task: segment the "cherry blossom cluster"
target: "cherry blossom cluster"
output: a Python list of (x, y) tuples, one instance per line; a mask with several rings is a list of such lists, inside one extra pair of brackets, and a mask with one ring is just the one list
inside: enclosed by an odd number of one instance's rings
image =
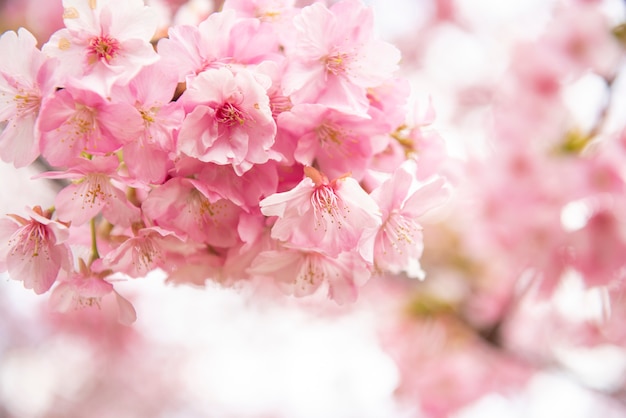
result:
[(63, 0), (63, 26), (38, 50), (35, 38), (24, 28), (1, 35), (0, 50), (11, 59), (0, 62), (0, 158), (21, 168), (39, 160), (51, 168), (39, 176), (63, 183), (52, 208), (35, 207), (0, 220), (0, 268), (38, 294), (52, 290), (52, 306), (61, 311), (99, 304), (102, 296), (115, 295), (123, 323), (135, 319), (134, 307), (113, 288), (119, 274), (139, 279), (157, 268), (167, 272), (169, 282), (202, 285), (208, 279), (225, 284), (266, 279), (274, 280), (288, 295), (305, 296), (322, 289), (339, 304), (356, 300), (358, 288), (373, 276), (388, 272), (423, 277), (419, 259), (423, 248), (420, 217), (446, 199), (445, 181), (419, 160), (416, 150), (425, 122), (408, 117), (408, 82), (394, 75), (401, 55), (395, 47), (375, 37), (372, 10), (357, 0), (342, 0), (329, 7), (319, 2), (299, 9), (292, 1), (230, 0), (197, 25), (171, 25), (162, 39), (156, 39), (157, 14), (141, 0)]

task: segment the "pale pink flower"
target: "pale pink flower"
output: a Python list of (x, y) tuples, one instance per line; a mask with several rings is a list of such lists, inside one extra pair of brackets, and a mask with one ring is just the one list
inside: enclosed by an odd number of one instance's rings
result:
[(289, 17), (295, 9), (294, 6), (296, 0), (226, 0), (223, 6), (223, 10), (236, 10), (239, 17), (257, 18), (263, 21), (272, 22)]
[(136, 313), (132, 304), (115, 290), (112, 284), (89, 269), (82, 260), (79, 260), (80, 266), (80, 271), (73, 273), (65, 280), (60, 282), (51, 293), (49, 301), (51, 307), (54, 311), (63, 312), (68, 312), (72, 310), (88, 308), (100, 308), (103, 298), (111, 295), (115, 297), (118, 313), (118, 318), (119, 322), (125, 325), (130, 325), (136, 321)]
[(56, 62), (49, 59), (36, 48), (37, 41), (32, 34), (25, 29), (20, 28), (17, 33), (9, 31), (0, 36), (0, 50), (3, 56), (10, 58), (0, 60), (0, 157), (3, 161), (12, 163), (17, 167), (23, 167), (34, 161), (39, 155), (39, 131), (36, 123), (42, 99), (54, 91), (55, 87), (52, 73)]
[(141, 133), (124, 144), (123, 153), (125, 160), (133, 163), (127, 165), (130, 175), (144, 183), (162, 183), (173, 165), (169, 155), (175, 151), (174, 132), (180, 128), (184, 115), (184, 111), (180, 102), (172, 101), (177, 85), (177, 80), (175, 74), (166, 72), (164, 67), (160, 61), (158, 63), (145, 67), (133, 78), (127, 86), (115, 86), (111, 95), (113, 102), (132, 103), (143, 119), (143, 129)]
[[(241, 175), (237, 175), (231, 166), (226, 166), (207, 163), (203, 163), (195, 171), (197, 179), (206, 184), (211, 184), (211, 187), (220, 195), (229, 200), (249, 213), (254, 211), (258, 212), (258, 203), (262, 197), (267, 196), (276, 192), (278, 185), (278, 164), (273, 161), (268, 161), (267, 163), (254, 165), (250, 170)], [(179, 172), (178, 175), (184, 175)]]
[(382, 225), (375, 239), (374, 260), (376, 267), (381, 270), (393, 273), (407, 272), (408, 276), (423, 278), (424, 274), (420, 267), (418, 261), (422, 254), (423, 244), (422, 227), (419, 223), (419, 218), (430, 210), (444, 203), (448, 195), (444, 185), (444, 179), (438, 178), (428, 183), (419, 183), (415, 178), (416, 167), (413, 161), (409, 160), (397, 169), (390, 178), (370, 194), (380, 207), (382, 214)]
[(258, 64), (267, 59), (276, 60), (280, 59), (278, 52), (279, 47), (276, 36), (271, 27), (264, 25), (257, 19), (238, 19), (233, 9), (211, 14), (211, 15), (197, 26), (183, 25), (171, 27), (168, 31), (168, 38), (161, 39), (158, 44), (158, 51), (167, 69), (177, 75), (179, 82), (189, 82), (197, 75), (207, 70), (220, 68), (226, 65), (232, 66), (237, 64), (246, 65)]
[(362, 286), (369, 280), (371, 273), (367, 265), (359, 255), (353, 252), (343, 252), (334, 257), (313, 251), (304, 251), (288, 248), (278, 250), (264, 251), (255, 258), (247, 272), (254, 277), (264, 277), (273, 279), (280, 288), (287, 294), (299, 297), (307, 296), (316, 292), (320, 286), (327, 286), (328, 297), (340, 304), (354, 302), (357, 298), (358, 288)]
[(42, 133), (41, 142), (41, 152), (48, 162), (55, 166), (64, 166), (71, 165), (75, 159), (83, 153), (95, 155), (103, 155), (120, 149), (124, 142), (135, 140), (144, 130), (144, 121), (138, 111), (130, 103), (112, 103), (92, 91), (68, 86), (62, 90), (55, 92), (53, 96), (43, 104), (40, 114), (39, 126)]
[(122, 185), (123, 179), (116, 173), (119, 163), (117, 156), (104, 156), (102, 157), (95, 157), (91, 160), (83, 159), (77, 160), (72, 168), (66, 171), (45, 173), (39, 176), (45, 178), (67, 178), (74, 179), (73, 183), (61, 190), (55, 199), (55, 206), (59, 219), (69, 222), (74, 226), (80, 226), (101, 213), (108, 220), (114, 224), (127, 227), (139, 218), (139, 209), (128, 202), (124, 192), (113, 184), (111, 180), (115, 180)]
[(276, 35), (281, 46), (293, 43), (294, 39), (293, 34), (293, 26), (292, 21), (294, 16), (298, 13), (300, 9), (295, 7), (296, 0), (226, 0), (222, 8), (224, 10), (236, 10), (237, 16), (247, 18), (255, 18), (261, 21), (263, 25), (271, 26)]
[(371, 119), (343, 113), (321, 105), (313, 104), (302, 104), (294, 106), (289, 112), (282, 112), (277, 119), (279, 128), (289, 134), (297, 144), (294, 154), (295, 160), (304, 165), (311, 165), (315, 162), (321, 171), (331, 178), (335, 178), (349, 172), (357, 181), (361, 179), (373, 155), (385, 149), (389, 141), (388, 130), (386, 124)]
[(380, 211), (376, 203), (360, 186), (356, 180), (350, 177), (341, 177), (331, 181), (310, 166), (305, 168), (306, 177), (291, 190), (266, 197), (259, 204), (263, 215), (278, 217), (272, 228), (271, 234), (273, 238), (283, 241), (298, 249), (319, 251), (334, 257), (344, 251), (356, 250), (368, 262), (372, 261), (371, 235), (381, 224)]
[(293, 20), (296, 40), (292, 50), (287, 51), (291, 61), (284, 82), (285, 89), (295, 103), (319, 103), (349, 113), (366, 115), (369, 104), (367, 98), (367, 88), (378, 86), (390, 78), (397, 67), (400, 57), (399, 51), (392, 45), (377, 39), (374, 35), (373, 11), (358, 0), (343, 0), (328, 8), (321, 3), (316, 3), (303, 9)]
[(208, 244), (217, 247), (230, 247), (240, 241), (237, 231), (238, 220), (242, 210), (231, 202), (212, 190), (209, 185), (197, 180), (179, 177), (175, 177), (151, 191), (147, 198), (142, 204), (142, 209), (145, 215), (154, 220), (157, 225), (163, 228), (174, 232), (181, 237), (187, 237), (195, 242)]
[(103, 267), (113, 269), (118, 272), (121, 272), (135, 278), (145, 277), (150, 272), (158, 268), (166, 269), (168, 265), (171, 253), (190, 253), (195, 249), (190, 244), (185, 245), (181, 239), (176, 236), (173, 232), (157, 227), (141, 228), (134, 236), (126, 239), (123, 243), (113, 250), (107, 253), (102, 262)]
[(407, 105), (411, 87), (409, 80), (402, 78), (392, 78), (377, 86), (367, 89), (367, 97), (370, 105), (368, 111), (369, 116), (380, 123), (385, 124), (388, 132), (393, 132), (405, 123), (407, 115)]
[(213, 251), (209, 252), (204, 248), (192, 254), (182, 257), (169, 255), (166, 272), (168, 272), (167, 283), (179, 285), (192, 285), (204, 287), (207, 280), (211, 280), (225, 285), (223, 273), (224, 255)]
[(276, 132), (276, 125), (273, 119), (265, 86), (261, 82), (266, 81), (245, 70), (234, 73), (224, 68), (204, 72), (196, 77), (180, 99), (190, 112), (185, 119), (178, 136), (178, 151), (202, 161), (225, 165), (230, 163), (240, 176), (254, 165), (267, 162), (272, 155), (270, 151)]
[(126, 84), (142, 67), (157, 62), (158, 56), (150, 43), (157, 27), (157, 17), (153, 10), (149, 8), (140, 0), (63, 0), (64, 11), (63, 16), (66, 28), (61, 29), (53, 34), (50, 39), (43, 47), (45, 54), (60, 58), (63, 73), (82, 85), (98, 89), (99, 93), (107, 95), (114, 83)]
[(50, 219), (50, 214), (43, 212), (39, 206), (28, 210), (29, 219), (16, 215), (9, 215), (13, 221), (6, 219), (0, 219), (0, 269), (8, 271), (10, 278), (22, 281), (25, 288), (33, 289), (38, 295), (48, 291), (57, 278), (60, 269), (70, 266), (70, 254), (69, 249), (65, 242), (69, 236), (67, 225)]

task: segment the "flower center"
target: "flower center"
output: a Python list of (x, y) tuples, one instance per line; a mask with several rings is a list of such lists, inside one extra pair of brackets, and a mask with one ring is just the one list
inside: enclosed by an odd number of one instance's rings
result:
[(328, 185), (321, 185), (316, 188), (311, 197), (311, 202), (315, 215), (318, 226), (323, 223), (326, 229), (326, 222), (321, 222), (318, 215), (322, 218), (328, 217), (331, 224), (335, 224), (337, 228), (341, 228), (342, 224), (342, 220), (346, 218), (344, 212), (345, 208), (332, 187)]
[(52, 239), (46, 226), (34, 221), (33, 221), (20, 232), (15, 246), (12, 252), (14, 253), (18, 252), (23, 255), (29, 254), (33, 257), (38, 257), (42, 251), (48, 259), (49, 256), (48, 251), (48, 243)]
[(323, 123), (315, 129), (318, 138), (322, 145), (332, 144), (337, 145), (341, 145), (343, 136), (341, 131), (337, 128), (327, 123)]
[(115, 39), (107, 35), (102, 35), (104, 36), (94, 37), (90, 41), (88, 49), (89, 63), (93, 64), (97, 61), (104, 59), (108, 64), (116, 56), (120, 48), (120, 43)]
[(401, 254), (403, 251), (403, 247), (412, 245), (416, 242), (415, 235), (421, 228), (412, 220), (406, 218), (397, 213), (392, 213), (383, 227), (383, 231), (387, 236), (393, 248)]
[(326, 56), (323, 61), (327, 72), (336, 75), (340, 75), (345, 74), (347, 70), (347, 66), (349, 59), (349, 55), (345, 53), (337, 53), (332, 55)]
[(30, 91), (26, 91), (21, 89), (14, 97), (16, 112), (16, 117), (22, 117), (30, 113), (36, 113), (39, 108), (41, 100), (40, 96), (36, 92)]
[(146, 236), (146, 238), (138, 242), (135, 248), (135, 252), (134, 263), (138, 269), (150, 271), (153, 267), (155, 261), (160, 260), (162, 255), (158, 247), (152, 238)]
[(230, 127), (238, 124), (238, 125), (242, 126), (245, 122), (246, 118), (244, 113), (234, 105), (230, 103), (225, 103), (216, 111), (216, 120), (221, 124)]

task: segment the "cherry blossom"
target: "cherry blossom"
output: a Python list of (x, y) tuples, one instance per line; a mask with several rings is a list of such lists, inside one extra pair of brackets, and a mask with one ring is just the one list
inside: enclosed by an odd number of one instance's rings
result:
[[(122, 151), (128, 160), (136, 162), (127, 166), (131, 176), (145, 183), (162, 183), (165, 179), (169, 170), (174, 168), (169, 154), (175, 152), (175, 132), (179, 129), (184, 116), (184, 111), (181, 103), (171, 101), (174, 96), (177, 85), (176, 75), (166, 72), (160, 60), (158, 63), (145, 67), (131, 80), (127, 86), (116, 86), (113, 90), (111, 95), (113, 102), (132, 104), (140, 114), (143, 121), (143, 132), (139, 135), (125, 140)], [(159, 89), (154, 88), (155, 83), (159, 85)]]
[(366, 261), (372, 262), (371, 233), (381, 225), (380, 210), (374, 201), (352, 177), (341, 177), (330, 181), (313, 167), (305, 167), (306, 177), (295, 187), (291, 190), (266, 197), (259, 203), (263, 215), (278, 217), (272, 228), (272, 237), (285, 242), (299, 249), (320, 251), (332, 257), (337, 256), (340, 252), (356, 249)]
[(42, 177), (51, 178), (70, 178), (76, 181), (60, 191), (55, 200), (56, 213), (60, 218), (77, 226), (82, 225), (102, 213), (105, 218), (116, 224), (129, 227), (139, 216), (139, 210), (128, 201), (123, 191), (113, 184), (113, 180), (123, 181), (116, 172), (120, 161), (114, 156), (96, 157), (91, 160), (84, 159), (76, 162), (73, 168), (64, 172), (52, 172), (43, 174)]
[(254, 165), (267, 162), (271, 156), (269, 152), (274, 140), (276, 126), (271, 114), (268, 96), (260, 78), (244, 70), (233, 73), (225, 68), (205, 72), (196, 77), (180, 99), (187, 108), (192, 109), (185, 118), (178, 136), (178, 151), (205, 162), (212, 162), (218, 164), (231, 164), (237, 173), (241, 175)]
[(8, 57), (13, 59), (4, 59), (0, 65), (0, 126), (4, 125), (0, 135), (0, 158), (7, 162), (13, 162), (16, 167), (26, 166), (34, 161), (39, 155), (39, 131), (37, 125), (38, 115), (43, 98), (50, 94), (55, 87), (53, 74), (56, 62), (48, 58), (36, 48), (36, 40), (33, 35), (24, 28), (20, 28), (17, 33), (9, 30), (0, 37), (0, 50)]
[(22, 281), (25, 288), (32, 289), (35, 293), (40, 294), (47, 292), (54, 283), (61, 269), (66, 269), (69, 265), (69, 249), (66, 242), (69, 237), (68, 225), (50, 219), (50, 213), (44, 212), (39, 206), (27, 210), (29, 219), (16, 215), (11, 215), (10, 219), (0, 219), (0, 240), (3, 244), (0, 248), (0, 270), (9, 272), (13, 279)]
[(158, 44), (158, 50), (168, 70), (178, 75), (179, 82), (189, 82), (197, 75), (209, 69), (216, 69), (225, 66), (258, 64), (267, 59), (278, 60), (278, 43), (275, 35), (271, 28), (265, 25), (261, 25), (259, 19), (238, 19), (234, 10), (226, 10), (222, 12), (210, 14), (207, 19), (195, 26), (187, 25), (181, 25), (170, 27), (167, 38), (161, 39)]
[(372, 274), (359, 255), (352, 252), (342, 252), (336, 257), (332, 257), (313, 251), (303, 251), (295, 249), (287, 249), (279, 251), (268, 251), (260, 253), (254, 260), (248, 272), (254, 276), (275, 278), (277, 285), (288, 294), (301, 297), (313, 294), (323, 285), (327, 287), (328, 296), (340, 304), (354, 302), (357, 298), (357, 288), (363, 286)]
[(443, 204), (447, 196), (443, 179), (439, 178), (427, 183), (418, 183), (415, 178), (416, 169), (413, 161), (409, 160), (394, 172), (394, 174), (371, 194), (381, 209), (383, 222), (381, 227), (376, 237), (374, 253), (376, 266), (383, 271), (398, 273), (405, 271), (411, 277), (423, 277), (424, 273), (417, 264), (422, 254), (423, 248), (422, 226), (417, 222), (426, 212)]
[(349, 113), (365, 115), (368, 107), (367, 88), (378, 86), (388, 79), (396, 69), (400, 56), (399, 51), (391, 45), (375, 38), (373, 30), (373, 12), (357, 0), (343, 0), (328, 8), (319, 2), (306, 7), (292, 20), (296, 30), (296, 40), (289, 68), (285, 75), (284, 83), (286, 91), (295, 103), (319, 103)]
[(159, 58), (150, 44), (157, 27), (156, 14), (140, 0), (63, 0), (64, 11), (63, 16), (66, 27), (54, 33), (42, 49), (45, 53), (60, 59), (63, 73), (76, 83), (98, 89), (99, 94), (107, 95), (114, 83), (127, 83), (142, 67), (156, 62)]
[(209, 185), (197, 180), (176, 177), (170, 180), (160, 187), (152, 191), (142, 205), (142, 211), (160, 226), (173, 231), (181, 237), (187, 237), (196, 242), (209, 244), (218, 247), (229, 247), (240, 241), (237, 231), (237, 225), (241, 209), (212, 190)]
[(44, 158), (51, 164), (55, 166), (68, 166), (83, 153), (95, 155), (103, 155), (120, 149), (125, 141), (130, 141), (140, 135), (144, 127), (144, 121), (139, 113), (130, 103), (111, 103), (95, 92), (70, 86), (66, 86), (63, 90), (56, 91), (42, 106), (39, 126), (42, 133), (41, 140), (41, 152)]
[(80, 271), (73, 273), (66, 279), (60, 282), (53, 291), (50, 298), (50, 304), (53, 310), (61, 312), (66, 312), (72, 310), (97, 307), (99, 309), (103, 297), (113, 296), (117, 305), (119, 322), (123, 324), (129, 325), (136, 321), (136, 313), (134, 308), (130, 302), (114, 290), (114, 286), (103, 278), (89, 270), (89, 269), (81, 259), (80, 266)]
[(278, 125), (286, 134), (291, 136), (297, 145), (293, 153), (295, 160), (304, 165), (311, 165), (315, 162), (322, 172), (334, 179), (348, 172), (357, 180), (361, 179), (373, 156), (386, 148), (389, 141), (387, 126), (365, 118), (339, 112), (321, 105), (311, 104), (295, 105), (290, 111), (281, 113), (278, 119)]

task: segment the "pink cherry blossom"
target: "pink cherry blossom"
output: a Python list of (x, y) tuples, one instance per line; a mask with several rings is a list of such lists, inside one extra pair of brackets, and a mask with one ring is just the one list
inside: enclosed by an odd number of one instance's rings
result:
[(27, 210), (29, 219), (16, 215), (8, 215), (13, 219), (0, 219), (0, 269), (8, 272), (13, 279), (22, 281), (25, 288), (34, 290), (35, 293), (40, 294), (47, 292), (56, 280), (60, 270), (66, 268), (70, 265), (69, 248), (65, 243), (69, 236), (69, 231), (67, 225), (50, 219), (50, 213), (44, 213), (40, 207)]
[(287, 294), (301, 297), (313, 294), (322, 286), (327, 287), (328, 296), (339, 304), (354, 302), (357, 298), (358, 288), (362, 286), (369, 280), (371, 273), (367, 266), (359, 255), (353, 252), (342, 252), (335, 257), (331, 257), (315, 251), (305, 251), (287, 248), (280, 250), (265, 251), (259, 254), (254, 260), (248, 271), (251, 275), (274, 279), (277, 285)]
[(273, 22), (280, 19), (287, 19), (294, 9), (295, 0), (226, 0), (223, 6), (223, 10), (236, 10), (238, 15), (238, 16), (256, 18), (266, 21)]
[(382, 271), (388, 271), (392, 273), (406, 272), (411, 277), (418, 277), (423, 278), (424, 274), (417, 261), (422, 256), (423, 246), (422, 228), (418, 219), (428, 211), (442, 204), (445, 200), (448, 194), (444, 187), (444, 180), (439, 178), (427, 183), (418, 183), (415, 178), (416, 167), (413, 161), (409, 160), (395, 171), (393, 175), (371, 194), (381, 209), (383, 223), (375, 239), (374, 259), (376, 267)]
[(117, 248), (107, 253), (102, 260), (103, 267), (114, 269), (135, 278), (144, 277), (150, 272), (158, 268), (163, 268), (167, 266), (170, 253), (179, 253), (186, 254), (192, 251), (193, 247), (184, 245), (183, 241), (172, 232), (158, 227), (141, 228), (133, 237), (129, 237)]
[(372, 10), (357, 0), (344, 0), (336, 3), (329, 9), (320, 2), (306, 7), (292, 20), (296, 30), (296, 39), (293, 51), (289, 51), (292, 58), (284, 80), (286, 92), (295, 103), (319, 103), (349, 113), (365, 115), (368, 109), (367, 88), (376, 87), (391, 78), (392, 73), (396, 70), (400, 55), (399, 51), (391, 45), (377, 39), (374, 35)]
[(373, 155), (385, 149), (389, 141), (386, 125), (370, 119), (343, 113), (321, 105), (313, 104), (295, 105), (289, 112), (284, 112), (279, 115), (278, 122), (279, 127), (292, 137), (297, 146), (293, 154), (296, 161), (304, 165), (311, 165), (315, 163), (325, 175), (335, 178), (349, 172), (357, 181), (361, 179)]
[(272, 155), (269, 151), (274, 141), (276, 130), (265, 87), (260, 83), (264, 80), (245, 70), (234, 73), (225, 68), (202, 72), (187, 89), (180, 99), (190, 111), (183, 122), (178, 138), (178, 151), (205, 162), (220, 164), (231, 164), (239, 176), (249, 170), (253, 165), (267, 162)]
[(114, 83), (126, 84), (142, 67), (156, 62), (159, 58), (150, 43), (157, 26), (157, 17), (153, 10), (149, 8), (140, 0), (100, 0), (96, 1), (72, 0), (63, 0), (64, 11), (63, 16), (66, 27), (54, 33), (44, 46), (42, 51), (51, 56), (58, 57), (62, 63), (62, 71), (76, 83), (95, 89), (103, 95), (107, 95)]
[(278, 43), (275, 35), (271, 27), (264, 25), (257, 19), (250, 18), (244, 19), (238, 18), (233, 10), (225, 10), (221, 12), (212, 14), (197, 26), (185, 25), (170, 27), (167, 38), (161, 39), (158, 44), (158, 51), (169, 71), (177, 75), (179, 82), (189, 82), (197, 75), (206, 70), (229, 66), (258, 64), (267, 59), (274, 60), (280, 59), (278, 52)]
[(380, 210), (374, 201), (352, 177), (341, 177), (330, 181), (313, 167), (305, 167), (306, 176), (299, 184), (289, 191), (274, 194), (263, 199), (259, 204), (263, 215), (278, 217), (272, 228), (272, 237), (298, 249), (319, 251), (334, 257), (343, 251), (357, 250), (366, 261), (372, 262), (371, 233), (381, 225)]
[(138, 111), (129, 103), (112, 103), (93, 91), (68, 86), (64, 89), (57, 91), (42, 107), (40, 114), (39, 125), (42, 133), (41, 142), (41, 152), (48, 162), (55, 166), (66, 166), (72, 164), (75, 159), (83, 153), (95, 155), (103, 155), (120, 149), (124, 142), (132, 141), (144, 131), (144, 121)]
[[(258, 212), (258, 204), (262, 197), (268, 196), (277, 190), (279, 181), (278, 166), (274, 161), (268, 161), (267, 163), (254, 165), (250, 170), (240, 175), (235, 172), (231, 166), (227, 166), (205, 163), (194, 171), (198, 180), (210, 185), (218, 194), (231, 201), (248, 213), (253, 212)], [(182, 175), (183, 171), (178, 173)]]
[[(135, 163), (127, 165), (130, 175), (145, 183), (161, 183), (165, 180), (167, 173), (173, 166), (170, 155), (175, 152), (175, 132), (179, 129), (184, 117), (184, 111), (180, 102), (171, 101), (174, 96), (177, 85), (176, 75), (167, 72), (161, 61), (158, 63), (145, 67), (131, 80), (127, 86), (115, 86), (111, 95), (113, 102), (133, 104), (143, 119), (143, 131), (138, 136), (127, 139), (122, 150), (126, 159)], [(156, 84), (160, 88), (153, 88)]]
[(111, 283), (90, 270), (81, 259), (80, 261), (80, 271), (72, 273), (68, 278), (60, 282), (51, 293), (50, 300), (51, 308), (55, 311), (61, 312), (89, 308), (99, 308), (103, 298), (113, 296), (117, 306), (119, 322), (126, 325), (130, 325), (136, 321), (136, 313), (134, 308), (130, 302), (119, 294)]
[(0, 36), (0, 50), (4, 56), (12, 58), (0, 61), (0, 126), (7, 124), (0, 130), (0, 158), (6, 162), (11, 162), (17, 167), (25, 166), (33, 162), (39, 155), (39, 131), (36, 123), (42, 100), (55, 89), (53, 73), (56, 62), (48, 58), (36, 48), (36, 40), (33, 35), (24, 28), (20, 28), (17, 33), (9, 31)]
[(175, 177), (158, 188), (151, 191), (147, 198), (142, 204), (142, 209), (145, 215), (154, 220), (158, 226), (173, 231), (179, 236), (188, 238), (198, 243), (205, 243), (217, 247), (229, 247), (240, 241), (237, 231), (238, 218), (242, 210), (231, 202), (212, 190), (210, 186), (198, 180), (179, 177)]
[(95, 157), (91, 160), (83, 159), (75, 161), (75, 166), (64, 172), (50, 172), (40, 176), (46, 178), (70, 178), (76, 181), (60, 191), (55, 200), (55, 206), (59, 219), (70, 222), (75, 226), (82, 225), (101, 213), (105, 218), (113, 223), (123, 226), (129, 226), (139, 218), (139, 209), (130, 203), (121, 189), (113, 184), (112, 180), (117, 180), (118, 184), (123, 181), (116, 171), (120, 163), (116, 156), (105, 156), (101, 157)]

